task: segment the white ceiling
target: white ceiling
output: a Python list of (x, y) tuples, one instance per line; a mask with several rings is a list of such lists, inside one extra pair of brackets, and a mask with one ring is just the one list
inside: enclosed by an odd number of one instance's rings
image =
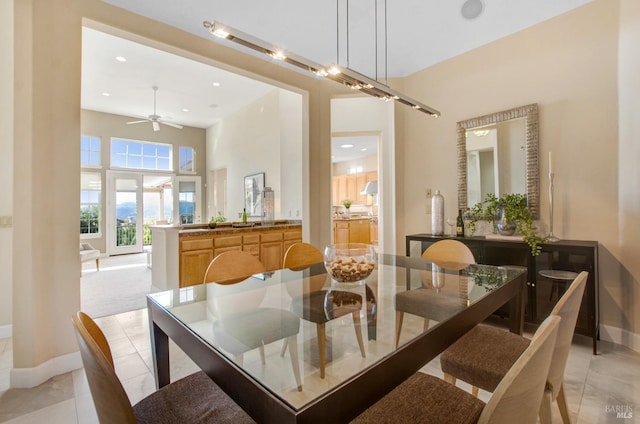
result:
[[(83, 31), (82, 64), (82, 89), (81, 106), (85, 109), (134, 117), (144, 118), (153, 113), (154, 101), (152, 86), (157, 86), (157, 113), (167, 121), (189, 126), (203, 128), (208, 127), (226, 115), (251, 102), (275, 87), (195, 61), (136, 43), (85, 27)], [(126, 62), (117, 61), (117, 57), (125, 58)], [(214, 81), (220, 86), (213, 86)], [(109, 93), (108, 98), (102, 93)]]
[(363, 157), (377, 154), (377, 144), (378, 138), (374, 136), (347, 136), (343, 137), (332, 137), (332, 162), (339, 162), (355, 160)]
[[(385, 5), (385, 0), (339, 0), (340, 35), (337, 34), (337, 2), (301, 0), (246, 0), (240, 1), (204, 0), (103, 0), (114, 5), (182, 29), (217, 43), (227, 43), (235, 48), (244, 49), (234, 44), (211, 36), (202, 26), (203, 20), (215, 20), (321, 64), (339, 63), (383, 82), (387, 78), (405, 76), (585, 4), (592, 0), (483, 0), (484, 10), (480, 16), (472, 20), (465, 20), (460, 13), (464, 0), (394, 0)], [(194, 61), (86, 28), (83, 32), (82, 83), (82, 108), (144, 119), (153, 112), (153, 85), (158, 86), (157, 113), (170, 122), (201, 128), (209, 127), (218, 120), (268, 92), (273, 87)], [(378, 65), (376, 69), (376, 24), (374, 19), (376, 2), (378, 10)], [(346, 61), (346, 4), (349, 8), (348, 21), (349, 64)], [(117, 62), (116, 56), (124, 56), (127, 62)], [(387, 29), (386, 40), (383, 32), (385, 17)], [(212, 82), (220, 82), (220, 87), (214, 87)], [(338, 39), (341, 45), (338, 59)]]

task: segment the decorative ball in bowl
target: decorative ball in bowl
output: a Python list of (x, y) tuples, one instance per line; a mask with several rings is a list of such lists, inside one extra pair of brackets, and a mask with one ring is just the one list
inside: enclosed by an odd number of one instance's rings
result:
[(372, 273), (376, 263), (377, 256), (373, 245), (361, 243), (345, 243), (329, 245), (325, 248), (324, 255), (324, 264), (327, 271), (336, 282), (343, 283), (361, 284)]

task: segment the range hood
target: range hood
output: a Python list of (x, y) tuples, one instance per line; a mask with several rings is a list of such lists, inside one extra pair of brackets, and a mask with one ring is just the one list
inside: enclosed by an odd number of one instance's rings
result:
[(378, 182), (376, 181), (369, 181), (371, 182), (367, 182), (360, 193), (360, 194), (367, 195), (374, 195), (378, 193)]

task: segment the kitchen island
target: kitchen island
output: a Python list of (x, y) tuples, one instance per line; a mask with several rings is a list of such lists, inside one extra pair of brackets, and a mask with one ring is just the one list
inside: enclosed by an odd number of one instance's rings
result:
[(360, 217), (350, 217), (352, 218), (339, 217), (333, 219), (333, 237), (334, 243), (354, 243), (377, 244), (377, 217), (372, 217), (362, 216)]
[(237, 223), (220, 223), (212, 230), (207, 224), (187, 225), (161, 225), (151, 226), (152, 234), (152, 284), (155, 289), (162, 290), (193, 285), (202, 283), (206, 268), (214, 257), (223, 252), (233, 250), (241, 250), (250, 252), (259, 258), (267, 270), (281, 269), (284, 252), (294, 243), (302, 241), (302, 226), (300, 220), (276, 220), (274, 225), (263, 226), (258, 222), (245, 224)]

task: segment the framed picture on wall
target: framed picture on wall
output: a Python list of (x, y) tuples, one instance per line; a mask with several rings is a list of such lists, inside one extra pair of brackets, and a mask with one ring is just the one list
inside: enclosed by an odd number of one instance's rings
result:
[(244, 203), (247, 216), (258, 217), (262, 217), (262, 201), (261, 197), (265, 184), (265, 172), (249, 175), (244, 177)]

